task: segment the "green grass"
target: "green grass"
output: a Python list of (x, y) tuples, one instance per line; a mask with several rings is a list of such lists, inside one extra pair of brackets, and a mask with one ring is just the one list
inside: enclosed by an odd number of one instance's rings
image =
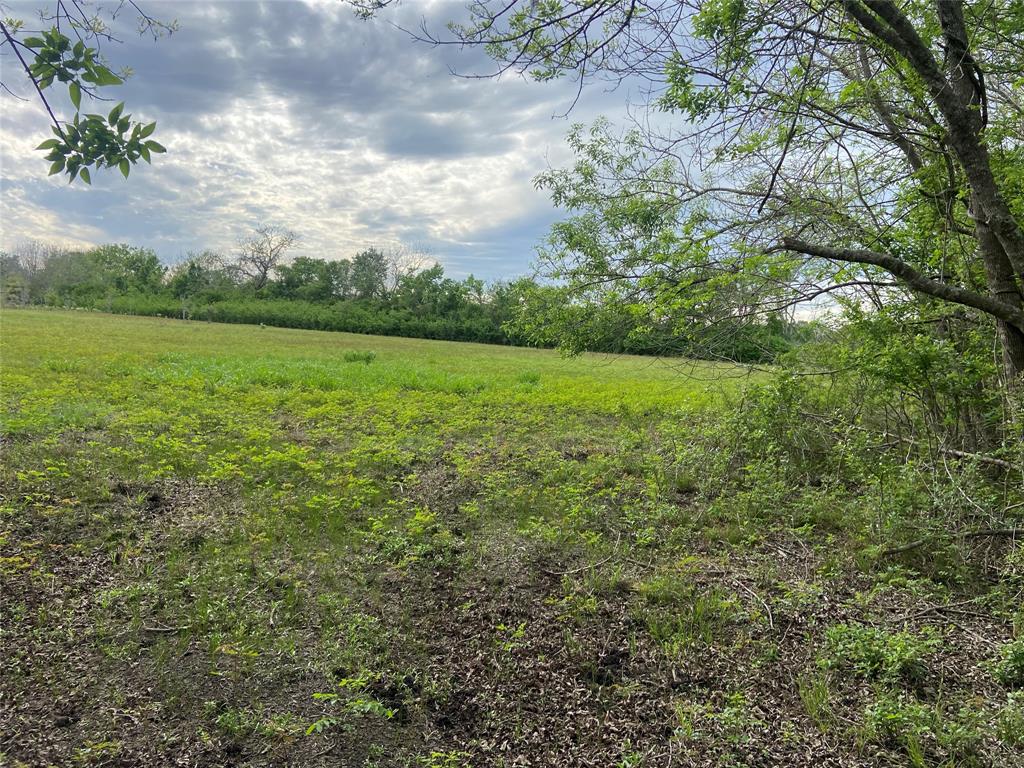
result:
[[(68, 312), (17, 310), (0, 314), (3, 395), (0, 491), (0, 614), (3, 634), (0, 727), (0, 760), (18, 764), (279, 764), (377, 766), (549, 764), (669, 765), (668, 757), (708, 765), (741, 765), (766, 748), (796, 756), (826, 748), (855, 763), (867, 747), (927, 761), (953, 755), (1015, 756), (1012, 736), (996, 737), (1020, 717), (995, 675), (996, 650), (985, 660), (964, 644), (961, 676), (942, 671), (938, 640), (913, 657), (915, 675), (840, 675), (874, 653), (884, 673), (894, 641), (929, 635), (855, 629), (866, 594), (883, 594), (888, 617), (909, 609), (858, 565), (864, 520), (840, 495), (785, 487), (770, 468), (742, 468), (745, 487), (726, 484), (729, 441), (744, 440), (746, 426), (725, 417), (759, 375), (731, 366), (600, 354), (567, 359), (552, 351)], [(968, 721), (943, 714), (950, 701), (980, 696), (991, 714), (960, 739)], [(896, 710), (918, 716), (913, 732), (879, 725)], [(825, 645), (844, 632), (858, 642)]]

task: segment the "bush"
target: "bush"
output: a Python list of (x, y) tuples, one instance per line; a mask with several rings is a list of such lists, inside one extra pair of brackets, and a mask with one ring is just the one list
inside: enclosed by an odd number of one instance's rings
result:
[(1024, 688), (1024, 638), (1020, 638), (1003, 646), (1000, 650), (1000, 658), (995, 667), (995, 676), (1003, 685), (1009, 688)]

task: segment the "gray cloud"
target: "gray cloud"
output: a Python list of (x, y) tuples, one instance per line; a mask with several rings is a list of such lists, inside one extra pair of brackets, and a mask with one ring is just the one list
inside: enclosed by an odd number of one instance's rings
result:
[[(423, 244), (456, 275), (472, 272), (491, 278), (526, 272), (535, 244), (556, 215), (530, 180), (545, 167), (547, 153), (563, 158), (562, 138), (570, 121), (551, 117), (565, 111), (576, 93), (572, 83), (535, 84), (516, 77), (478, 80), (453, 77), (449, 71), (483, 72), (494, 66), (479, 52), (419, 45), (397, 26), (416, 27), (423, 16), (434, 29), (462, 15), (461, 3), (403, 3), (386, 17), (365, 23), (339, 2), (145, 2), (146, 9), (162, 19), (178, 18), (181, 31), (157, 42), (131, 34), (132, 19), (123, 17), (122, 44), (103, 50), (116, 65), (129, 64), (136, 74), (117, 93), (140, 118), (158, 120), (158, 137), (170, 150), (151, 167), (136, 169), (126, 184), (117, 174), (94, 175), (94, 189), (85, 189), (45, 176), (45, 165), (31, 149), (49, 130), (39, 105), (6, 99), (0, 123), (0, 204), (4, 219), (3, 246), (24, 238), (82, 241), (123, 241), (154, 247), (166, 261), (203, 246), (231, 250), (237, 237), (258, 222), (275, 221), (301, 231), (306, 254), (342, 258), (375, 241)], [(625, 94), (589, 91), (570, 117), (574, 122), (622, 112)], [(12, 11), (27, 16), (34, 3), (14, 3)], [(4, 79), (10, 79), (10, 61), (2, 61)]]

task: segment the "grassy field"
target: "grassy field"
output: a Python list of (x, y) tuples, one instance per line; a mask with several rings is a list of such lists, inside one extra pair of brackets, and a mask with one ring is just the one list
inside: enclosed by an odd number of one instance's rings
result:
[(2, 314), (3, 464), (0, 479), (0, 763), (16, 765), (271, 765), (452, 768), (502, 766), (1024, 765), (1024, 699), (1005, 691), (1015, 663), (1000, 654), (1014, 635), (1011, 579), (1023, 567), (980, 588), (878, 560), (871, 537), (879, 505), (814, 483), (797, 494), (763, 482), (726, 493), (709, 481), (734, 459), (719, 435), (743, 435), (725, 416), (758, 377), (733, 367), (592, 355), (567, 360), (549, 351), (77, 313), (18, 310)]

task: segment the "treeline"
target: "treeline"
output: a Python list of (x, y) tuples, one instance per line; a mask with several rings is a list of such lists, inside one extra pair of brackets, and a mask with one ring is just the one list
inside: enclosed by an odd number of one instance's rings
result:
[[(0, 297), (5, 305), (34, 305), (93, 309), (117, 313), (395, 336), (549, 347), (548, 312), (568, 302), (561, 289), (526, 278), (488, 283), (471, 276), (459, 281), (448, 277), (440, 264), (426, 264), (408, 252), (368, 248), (349, 260), (328, 260), (301, 256), (285, 262), (282, 254), (273, 255), (276, 234), (264, 232), (233, 261), (211, 251), (194, 254), (168, 269), (150, 249), (121, 245), (106, 245), (80, 252), (31, 242), (0, 256)], [(661, 324), (607, 308), (576, 305), (572, 314), (587, 326), (588, 350), (640, 354), (673, 354), (748, 362), (770, 362), (808, 336), (809, 327), (775, 318), (756, 320), (693, 318), (686, 326)]]

